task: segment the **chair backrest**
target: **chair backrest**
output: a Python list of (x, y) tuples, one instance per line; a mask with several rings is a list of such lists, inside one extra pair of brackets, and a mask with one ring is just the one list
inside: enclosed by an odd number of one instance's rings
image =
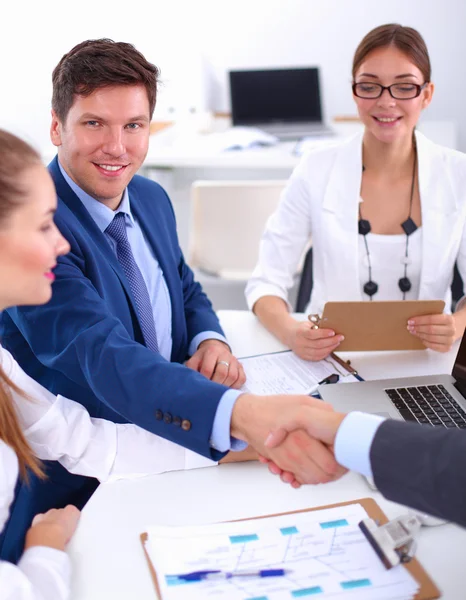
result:
[(245, 279), (249, 278), (258, 260), (259, 244), (267, 220), (277, 207), (281, 193), (287, 180), (252, 180), (250, 181), (195, 181), (192, 186), (192, 199), (189, 262), (192, 266), (227, 279)]

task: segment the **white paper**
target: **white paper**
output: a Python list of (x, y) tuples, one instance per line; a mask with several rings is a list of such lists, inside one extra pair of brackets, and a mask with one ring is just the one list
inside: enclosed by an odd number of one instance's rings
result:
[[(153, 527), (148, 530), (147, 551), (157, 574), (163, 600), (206, 600), (220, 597), (235, 600), (289, 600), (295, 598), (313, 599), (332, 598), (348, 600), (364, 600), (413, 598), (419, 587), (408, 571), (401, 565), (389, 570), (385, 568), (359, 528), (358, 523), (368, 515), (359, 503), (346, 506), (269, 518), (191, 527)], [(202, 570), (220, 570), (230, 572), (237, 570), (257, 570), (269, 568), (285, 568), (292, 571), (282, 577), (260, 578), (236, 578), (220, 581), (187, 582), (177, 579), (176, 575)]]
[(339, 383), (358, 381), (356, 377), (346, 371), (330, 357), (318, 362), (312, 362), (303, 360), (290, 351), (254, 356), (240, 359), (246, 375), (246, 382), (242, 388), (243, 391), (256, 394), (308, 394), (317, 383), (333, 373), (339, 374), (340, 378)]

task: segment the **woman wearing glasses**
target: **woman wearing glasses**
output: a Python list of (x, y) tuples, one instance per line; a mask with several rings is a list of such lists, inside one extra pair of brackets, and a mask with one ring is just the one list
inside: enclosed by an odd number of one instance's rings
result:
[[(268, 223), (261, 242), (259, 262), (246, 288), (247, 303), (264, 325), (299, 356), (308, 360), (320, 360), (338, 348), (343, 337), (328, 329), (313, 329), (310, 322), (298, 322), (292, 318), (287, 296), (302, 256), (311, 239), (313, 248), (313, 286), (309, 311), (321, 314), (326, 301), (444, 299), (447, 307), (451, 305), (450, 287), (456, 260), (463, 279), (466, 274), (466, 155), (437, 145), (415, 130), (421, 112), (430, 104), (434, 89), (428, 52), (422, 36), (412, 28), (391, 24), (378, 27), (366, 35), (357, 48), (353, 62), (353, 96), (365, 131), (347, 141), (308, 153), (295, 170), (283, 194), (279, 207)], [(466, 307), (453, 314), (441, 314), (409, 319), (408, 330), (431, 349), (444, 352), (463, 334), (466, 323)]]

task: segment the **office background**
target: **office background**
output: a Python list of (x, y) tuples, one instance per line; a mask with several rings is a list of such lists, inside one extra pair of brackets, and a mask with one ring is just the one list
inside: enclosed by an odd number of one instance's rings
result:
[(426, 39), (433, 63), (433, 79), (437, 87), (434, 100), (425, 117), (434, 120), (454, 120), (458, 127), (459, 149), (466, 150), (466, 70), (465, 66), (466, 50), (466, 3), (462, 0), (393, 0), (389, 3), (379, 3), (372, 0), (138, 0), (103, 3), (87, 0), (74, 4), (57, 0), (3, 3), (1, 14), (2, 32), (0, 38), (1, 72), (0, 125), (25, 136), (41, 148), (49, 144), (48, 137), (52, 70), (61, 56), (77, 43), (87, 38), (106, 37), (134, 43), (147, 57), (161, 68), (163, 83), (155, 118), (180, 118), (192, 108), (201, 109), (229, 110), (229, 102), (226, 73), (228, 69), (315, 65), (320, 67), (324, 116), (330, 120), (336, 115), (355, 113), (349, 85), (352, 55), (361, 37), (376, 25), (393, 21), (416, 27)]

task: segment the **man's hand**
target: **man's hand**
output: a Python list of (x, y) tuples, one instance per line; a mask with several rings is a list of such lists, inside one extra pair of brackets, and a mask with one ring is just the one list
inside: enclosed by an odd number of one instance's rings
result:
[(207, 378), (215, 382), (234, 388), (239, 389), (246, 382), (246, 377), (242, 366), (236, 358), (232, 355), (228, 346), (219, 340), (210, 339), (202, 342), (195, 353), (186, 363), (187, 367), (199, 372)]
[[(303, 405), (293, 409), (293, 411), (288, 411), (282, 420), (278, 428), (272, 431), (268, 436), (264, 444), (266, 448), (278, 448), (285, 444), (289, 436), (295, 433), (303, 430), (314, 439), (320, 441), (333, 451), (336, 435), (341, 424), (346, 415), (344, 414), (326, 410), (322, 410), (325, 405), (321, 406), (317, 405), (314, 407)], [(291, 472), (283, 469), (274, 461), (262, 455), (258, 459), (263, 463), (268, 464), (268, 468), (272, 474), (279, 475), (284, 483), (289, 483), (296, 488), (300, 487), (302, 482)], [(343, 474), (346, 470), (340, 467)]]
[[(256, 396), (249, 394), (243, 394), (237, 400), (233, 410), (231, 424), (231, 435), (245, 441), (264, 457), (279, 468), (281, 474), (285, 473), (291, 477), (295, 487), (302, 483), (324, 483), (338, 478), (346, 471), (336, 463), (332, 450), (320, 441), (311, 437), (301, 427), (293, 427), (293, 432), (289, 433), (282, 425), (288, 426), (287, 414), (295, 415), (292, 426), (301, 415), (301, 409), (305, 408), (332, 415), (333, 409), (322, 401), (305, 396), (288, 395), (276, 396)], [(276, 433), (276, 443), (270, 442), (267, 448), (263, 443), (271, 431)]]

